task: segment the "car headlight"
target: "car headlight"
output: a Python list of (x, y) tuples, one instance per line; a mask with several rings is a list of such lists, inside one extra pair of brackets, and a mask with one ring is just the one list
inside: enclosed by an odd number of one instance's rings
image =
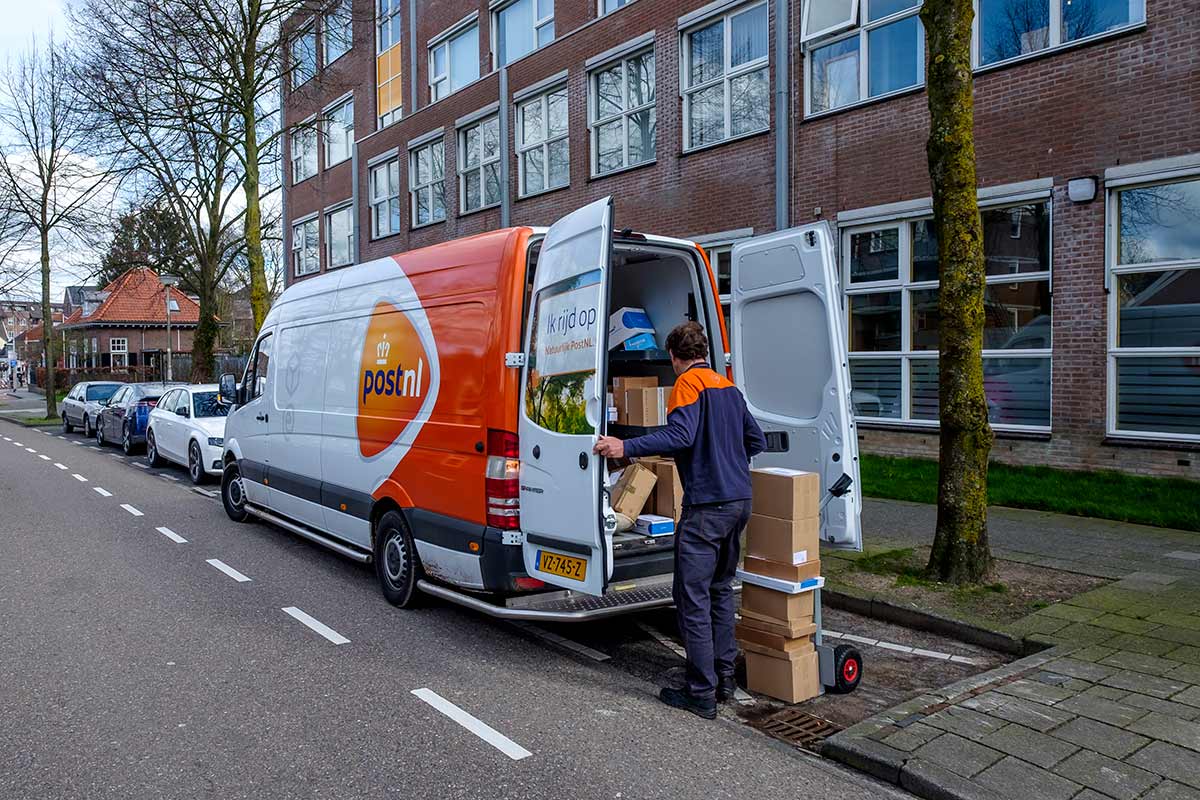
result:
[(218, 447), (223, 446), (223, 438), (217, 437), (209, 437), (208, 440), (208, 445)]

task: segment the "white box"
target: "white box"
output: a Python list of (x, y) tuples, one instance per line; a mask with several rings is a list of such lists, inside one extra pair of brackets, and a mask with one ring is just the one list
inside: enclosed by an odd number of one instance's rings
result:
[(669, 517), (651, 514), (642, 514), (637, 517), (634, 526), (634, 531), (640, 534), (651, 536), (669, 535), (675, 532), (674, 520)]
[(633, 307), (623, 307), (610, 315), (608, 330), (610, 350), (619, 347), (628, 339), (636, 335), (644, 333), (655, 334), (654, 326), (643, 308)]

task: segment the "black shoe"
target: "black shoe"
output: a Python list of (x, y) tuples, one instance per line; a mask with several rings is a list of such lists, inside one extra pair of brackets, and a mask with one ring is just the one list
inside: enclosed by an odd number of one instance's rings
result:
[(690, 712), (706, 719), (715, 719), (717, 715), (716, 701), (694, 697), (685, 690), (670, 688), (662, 688), (659, 697), (661, 701), (670, 706)]
[(737, 688), (737, 684), (733, 675), (719, 677), (716, 689), (716, 698), (718, 702), (727, 702), (734, 699)]

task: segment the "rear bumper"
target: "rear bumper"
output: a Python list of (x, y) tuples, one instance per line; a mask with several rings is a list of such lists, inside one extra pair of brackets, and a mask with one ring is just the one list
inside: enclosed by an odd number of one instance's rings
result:
[(493, 617), (509, 620), (543, 622), (577, 622), (594, 620), (666, 606), (672, 604), (671, 575), (662, 575), (623, 586), (620, 590), (610, 589), (602, 598), (568, 591), (549, 592), (508, 598), (502, 602), (492, 602), (483, 598), (424, 580), (418, 582), (418, 588), (429, 594)]

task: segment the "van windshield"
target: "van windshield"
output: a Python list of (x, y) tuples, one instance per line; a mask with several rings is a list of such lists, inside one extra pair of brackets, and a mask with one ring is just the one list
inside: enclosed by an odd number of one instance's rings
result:
[(110, 384), (108, 385), (100, 385), (87, 387), (85, 397), (86, 401), (96, 401), (110, 398), (120, 387), (120, 384)]
[(230, 407), (218, 401), (218, 392), (214, 391), (193, 393), (194, 416), (198, 418), (207, 417), (226, 417)]

